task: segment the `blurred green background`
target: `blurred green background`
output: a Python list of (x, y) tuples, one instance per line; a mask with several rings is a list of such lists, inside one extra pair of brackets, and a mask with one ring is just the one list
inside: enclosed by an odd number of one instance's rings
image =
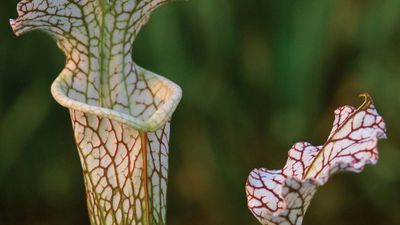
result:
[[(358, 106), (363, 100), (357, 97), (360, 92), (369, 92), (373, 97), (380, 113), (387, 120), (389, 140), (380, 142), (381, 159), (377, 166), (368, 168), (360, 175), (349, 173), (336, 176), (317, 193), (303, 222), (307, 225), (400, 225), (400, 96), (400, 0), (304, 0), (300, 1), (278, 0), (192, 0), (173, 2), (158, 9), (137, 40), (134, 56), (139, 65), (166, 76), (184, 89), (184, 97), (173, 119), (171, 141), (168, 201), (168, 220), (170, 225), (254, 225), (259, 224), (247, 209), (244, 188), (248, 173), (255, 167), (281, 168), (286, 160), (288, 150), (294, 142), (306, 140), (319, 146), (328, 135), (333, 119), (333, 110), (340, 105), (350, 104)], [(19, 38), (14, 37), (8, 24), (8, 18), (16, 18), (16, 0), (0, 2), (0, 225), (88, 225), (88, 221), (80, 165), (74, 144), (68, 112), (52, 99), (49, 89), (52, 82), (63, 67), (64, 58), (53, 40), (44, 33), (34, 32)]]

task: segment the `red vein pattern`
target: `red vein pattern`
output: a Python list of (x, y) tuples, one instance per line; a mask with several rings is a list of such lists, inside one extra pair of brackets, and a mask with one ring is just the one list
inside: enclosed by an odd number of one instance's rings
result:
[[(145, 134), (147, 138), (144, 142), (147, 146), (142, 145), (143, 138), (138, 131), (119, 122), (93, 115), (87, 115), (79, 111), (71, 110), (71, 118), (73, 122), (75, 137), (81, 160), (88, 199), (88, 207), (92, 224), (136, 224), (135, 221), (143, 221), (143, 225), (147, 219), (146, 210), (148, 204), (151, 224), (166, 224), (165, 212), (166, 208), (166, 194), (167, 186), (169, 123), (163, 128), (155, 132)], [(147, 155), (147, 169), (143, 168), (143, 154)], [(151, 187), (147, 186), (144, 179), (148, 179)], [(146, 170), (151, 172), (144, 174)]]
[(23, 0), (17, 4), (18, 19), (9, 21), (16, 36), (38, 29), (45, 31), (53, 36), (66, 56), (66, 66), (53, 84), (51, 90), (54, 98), (62, 105), (69, 108), (76, 142), (83, 170), (91, 225), (166, 225), (166, 198), (168, 167), (168, 147), (170, 119), (182, 96), (181, 88), (165, 78), (144, 69), (135, 64), (131, 56), (134, 40), (141, 28), (148, 20), (151, 12), (168, 0)]
[(246, 183), (246, 191), (249, 209), (262, 224), (269, 225), (302, 225), (303, 217), (318, 187), (325, 184), (331, 175), (339, 171), (346, 171), (361, 172), (366, 164), (376, 164), (378, 159), (378, 152), (377, 147), (378, 139), (386, 138), (386, 130), (385, 123), (382, 117), (378, 115), (372, 100), (368, 94), (364, 94), (365, 100), (362, 106), (357, 109), (350, 106), (344, 106), (335, 110), (335, 118), (332, 131), (324, 145), (316, 147), (306, 142), (300, 142), (296, 144), (290, 149), (285, 167), (281, 170), (256, 169), (251, 172)]

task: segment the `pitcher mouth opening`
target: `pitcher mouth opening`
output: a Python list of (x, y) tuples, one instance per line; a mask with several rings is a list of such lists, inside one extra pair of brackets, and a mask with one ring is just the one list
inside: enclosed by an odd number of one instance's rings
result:
[(88, 104), (84, 102), (78, 101), (68, 96), (66, 92), (63, 80), (65, 75), (63, 73), (56, 78), (51, 87), (51, 92), (55, 100), (64, 107), (90, 114), (99, 116), (120, 122), (139, 131), (146, 132), (153, 132), (161, 128), (169, 121), (177, 106), (182, 96), (182, 89), (177, 85), (171, 81), (163, 77), (146, 70), (140, 68), (147, 74), (156, 78), (158, 82), (159, 82), (170, 89), (172, 93), (158, 109), (147, 118), (145, 119), (137, 117), (112, 109)]

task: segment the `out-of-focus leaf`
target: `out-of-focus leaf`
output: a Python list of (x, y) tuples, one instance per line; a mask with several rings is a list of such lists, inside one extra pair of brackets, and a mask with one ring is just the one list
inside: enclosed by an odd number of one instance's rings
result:
[[(35, 82), (30, 87), (20, 94), (20, 95), (16, 100), (14, 104), (5, 114), (1, 119), (0, 124), (0, 183), (3, 182), (3, 176), (8, 173), (11, 166), (22, 152), (23, 146), (31, 139), (35, 132), (45, 119), (49, 112), (49, 102), (44, 100), (43, 92), (38, 89), (43, 88)], [(26, 113), (28, 109), (30, 113)]]

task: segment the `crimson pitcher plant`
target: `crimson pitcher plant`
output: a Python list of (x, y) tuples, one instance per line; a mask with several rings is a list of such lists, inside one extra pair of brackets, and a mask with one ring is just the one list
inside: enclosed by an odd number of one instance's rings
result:
[(372, 100), (368, 94), (363, 94), (365, 101), (358, 109), (350, 106), (345, 106), (338, 108), (335, 112), (335, 119), (333, 124), (333, 128), (326, 142), (321, 146), (316, 147), (306, 142), (300, 142), (294, 145), (290, 150), (288, 154), (288, 159), (283, 169), (279, 170), (255, 169), (250, 174), (246, 186), (246, 190), (249, 209), (262, 224), (267, 225), (301, 225), (308, 206), (318, 187), (325, 184), (331, 175), (339, 171), (346, 171), (361, 172), (366, 164), (376, 164), (378, 159), (378, 151), (377, 149), (378, 139), (386, 138), (386, 130), (385, 123), (382, 117), (378, 115)]
[(168, 170), (168, 145), (170, 129), (170, 119), (181, 98), (181, 89), (171, 81), (137, 66), (132, 59), (132, 44), (140, 29), (148, 20), (151, 12), (168, 0), (23, 0), (17, 5), (18, 19), (9, 21), (13, 30), (17, 36), (36, 29), (42, 30), (53, 36), (66, 56), (66, 66), (51, 87), (52, 94), (58, 103), (69, 109), (83, 172), (90, 221), (92, 225), (166, 225), (166, 201)]

